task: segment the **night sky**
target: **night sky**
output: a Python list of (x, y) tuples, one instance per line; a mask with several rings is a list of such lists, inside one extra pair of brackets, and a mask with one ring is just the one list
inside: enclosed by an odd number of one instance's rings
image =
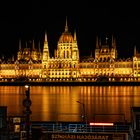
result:
[(0, 55), (4, 54), (9, 57), (16, 53), (18, 49), (18, 40), (21, 39), (23, 45), (25, 45), (25, 41), (30, 42), (33, 38), (37, 46), (39, 40), (43, 45), (44, 33), (45, 29), (47, 32), (50, 50), (52, 55), (55, 48), (56, 50), (58, 40), (61, 34), (64, 30), (66, 17), (67, 15), (69, 30), (73, 35), (73, 32), (76, 28), (78, 44), (80, 52), (80, 56), (90, 55), (92, 50), (94, 53), (96, 36), (98, 35), (103, 39), (105, 39), (106, 35), (111, 38), (112, 33), (116, 37), (117, 41), (117, 48), (119, 56), (117, 57), (123, 58), (132, 57), (133, 49), (135, 45), (140, 49), (140, 14), (140, 10), (135, 7), (112, 7), (112, 6), (108, 8), (104, 6), (100, 7), (99, 5), (98, 7), (87, 1), (86, 3), (82, 2), (81, 1), (80, 5), (75, 3), (72, 4), (68, 3), (72, 1), (70, 1), (65, 4), (61, 5), (60, 3), (53, 3), (53, 1), (49, 2), (30, 2), (25, 3), (25, 2), (21, 3), (21, 2), (14, 4), (12, 2), (7, 4), (6, 2), (1, 5), (0, 16)]

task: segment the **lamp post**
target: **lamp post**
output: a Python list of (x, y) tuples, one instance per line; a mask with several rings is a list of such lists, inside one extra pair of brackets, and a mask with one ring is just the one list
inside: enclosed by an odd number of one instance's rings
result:
[(26, 139), (27, 140), (29, 140), (30, 136), (30, 131), (29, 133), (30, 129), (30, 116), (31, 112), (30, 108), (31, 104), (30, 95), (30, 86), (29, 85), (25, 85), (26, 98), (23, 100), (23, 104), (25, 108), (24, 112), (23, 110), (26, 119), (26, 123), (25, 121), (26, 127), (25, 126), (26, 130), (26, 134), (27, 132)]
[(83, 109), (82, 115), (82, 119), (84, 123), (85, 121), (86, 125), (86, 130), (87, 128), (87, 116), (85, 110), (85, 104), (79, 101), (75, 101), (78, 103), (82, 105), (82, 111)]

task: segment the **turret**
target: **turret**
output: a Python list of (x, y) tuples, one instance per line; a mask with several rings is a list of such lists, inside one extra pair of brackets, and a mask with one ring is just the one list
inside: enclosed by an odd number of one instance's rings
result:
[(99, 46), (103, 45), (101, 43), (101, 37), (99, 40)]
[(50, 59), (49, 52), (48, 44), (47, 37), (47, 33), (45, 33), (45, 39), (43, 49), (43, 55), (42, 62), (43, 64), (47, 64), (49, 57)]
[(77, 42), (76, 31), (74, 31), (74, 41)]
[(96, 48), (99, 48), (98, 35), (96, 38)]
[(106, 46), (108, 43), (108, 38), (106, 34), (105, 42)]
[(22, 58), (22, 51), (21, 44), (21, 40), (19, 40), (19, 50), (17, 54), (17, 60), (23, 59)]
[(19, 50), (21, 50), (21, 40), (19, 40)]
[(32, 46), (32, 50), (35, 50), (35, 45), (34, 40), (33, 38)]
[(116, 40), (113, 36), (112, 34), (112, 48), (116, 48)]
[(98, 42), (98, 35), (96, 38), (96, 45), (95, 54), (95, 58), (98, 58), (99, 56), (99, 50), (100, 52), (99, 45), (101, 48), (101, 38)]
[(113, 36), (112, 34), (112, 38), (111, 43), (112, 41), (111, 46), (111, 57), (115, 59), (117, 58), (117, 54), (116, 45), (116, 40)]
[(42, 57), (40, 45), (40, 40), (38, 43), (38, 59), (41, 60), (42, 60)]
[(134, 46), (134, 56), (136, 56), (136, 46)]
[(77, 42), (76, 31), (74, 31), (74, 44), (72, 48), (72, 59), (74, 60), (78, 60), (79, 62), (79, 52)]
[(31, 57), (33, 60), (37, 60), (38, 59), (37, 54), (37, 50), (36, 52), (34, 40), (33, 38), (32, 44), (32, 48)]

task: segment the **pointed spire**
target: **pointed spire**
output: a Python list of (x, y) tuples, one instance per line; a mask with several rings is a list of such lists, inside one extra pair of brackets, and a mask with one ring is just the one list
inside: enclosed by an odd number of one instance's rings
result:
[(67, 18), (66, 16), (66, 21), (65, 28), (65, 32), (68, 32), (68, 26), (67, 22)]
[(114, 38), (114, 45), (116, 48), (116, 38)]
[(21, 50), (21, 39), (19, 39), (19, 50)]
[(38, 43), (38, 47), (40, 53), (41, 51), (40, 44), (40, 40)]
[(116, 48), (116, 40), (112, 34), (112, 47), (115, 48)]
[(99, 40), (99, 46), (101, 46), (101, 37)]
[(93, 57), (92, 52), (91, 50), (90, 58), (91, 57)]
[(99, 48), (98, 35), (96, 38), (96, 48)]
[(38, 57), (40, 61), (42, 57), (41, 53), (40, 42), (40, 41), (38, 43)]
[(45, 32), (45, 42), (48, 42), (47, 37), (47, 32)]
[(108, 43), (108, 39), (107, 34), (105, 39), (106, 41), (105, 40), (106, 44)]
[(136, 56), (136, 46), (134, 46), (134, 56)]
[(44, 44), (47, 44), (48, 45), (47, 32), (45, 30), (45, 37)]
[(33, 51), (35, 48), (34, 38), (33, 40), (32, 47)]
[(12, 61), (14, 61), (14, 54), (12, 57)]
[(114, 48), (116, 48), (116, 38), (114, 38)]
[(2, 57), (3, 61), (5, 58), (3, 54)]
[(26, 40), (26, 49), (28, 47), (27, 42)]
[(112, 47), (114, 47), (114, 38), (112, 34)]
[(45, 39), (43, 49), (43, 54), (42, 59), (43, 63), (47, 63), (48, 60), (50, 56), (49, 55), (49, 50), (47, 36), (47, 32), (45, 32)]
[(46, 49), (48, 49), (48, 41), (47, 36), (47, 32), (45, 32), (45, 36), (44, 47)]
[(74, 32), (74, 41), (77, 41), (76, 33), (76, 29)]

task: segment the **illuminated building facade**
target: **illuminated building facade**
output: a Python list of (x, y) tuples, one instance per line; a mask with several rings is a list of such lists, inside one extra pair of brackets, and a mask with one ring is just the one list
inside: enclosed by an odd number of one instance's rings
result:
[(76, 34), (76, 30), (73, 35), (68, 31), (67, 19), (66, 21), (65, 30), (61, 35), (57, 44), (57, 48), (54, 53), (54, 57), (50, 57), (50, 53), (49, 48), (47, 37), (47, 33), (45, 33), (45, 36), (43, 49), (42, 52), (39, 46), (36, 50), (34, 40), (32, 42), (32, 46), (28, 47), (28, 44), (23, 48), (20, 40), (19, 43), (19, 49), (17, 53), (17, 57), (15, 61), (11, 60), (6, 62), (2, 58), (0, 61), (0, 81), (4, 81), (8, 79), (14, 80), (17, 79), (25, 79), (31, 81), (74, 81), (72, 80), (79, 81), (96, 81), (101, 79), (105, 80), (114, 81), (140, 81), (140, 54), (136, 50), (136, 46), (134, 49), (134, 55), (132, 59), (128, 58), (129, 59), (117, 59), (117, 51), (116, 40), (112, 35), (111, 44), (108, 41), (108, 37), (104, 43), (97, 36), (96, 41), (95, 56), (91, 56), (82, 58), (79, 58), (79, 52)]

